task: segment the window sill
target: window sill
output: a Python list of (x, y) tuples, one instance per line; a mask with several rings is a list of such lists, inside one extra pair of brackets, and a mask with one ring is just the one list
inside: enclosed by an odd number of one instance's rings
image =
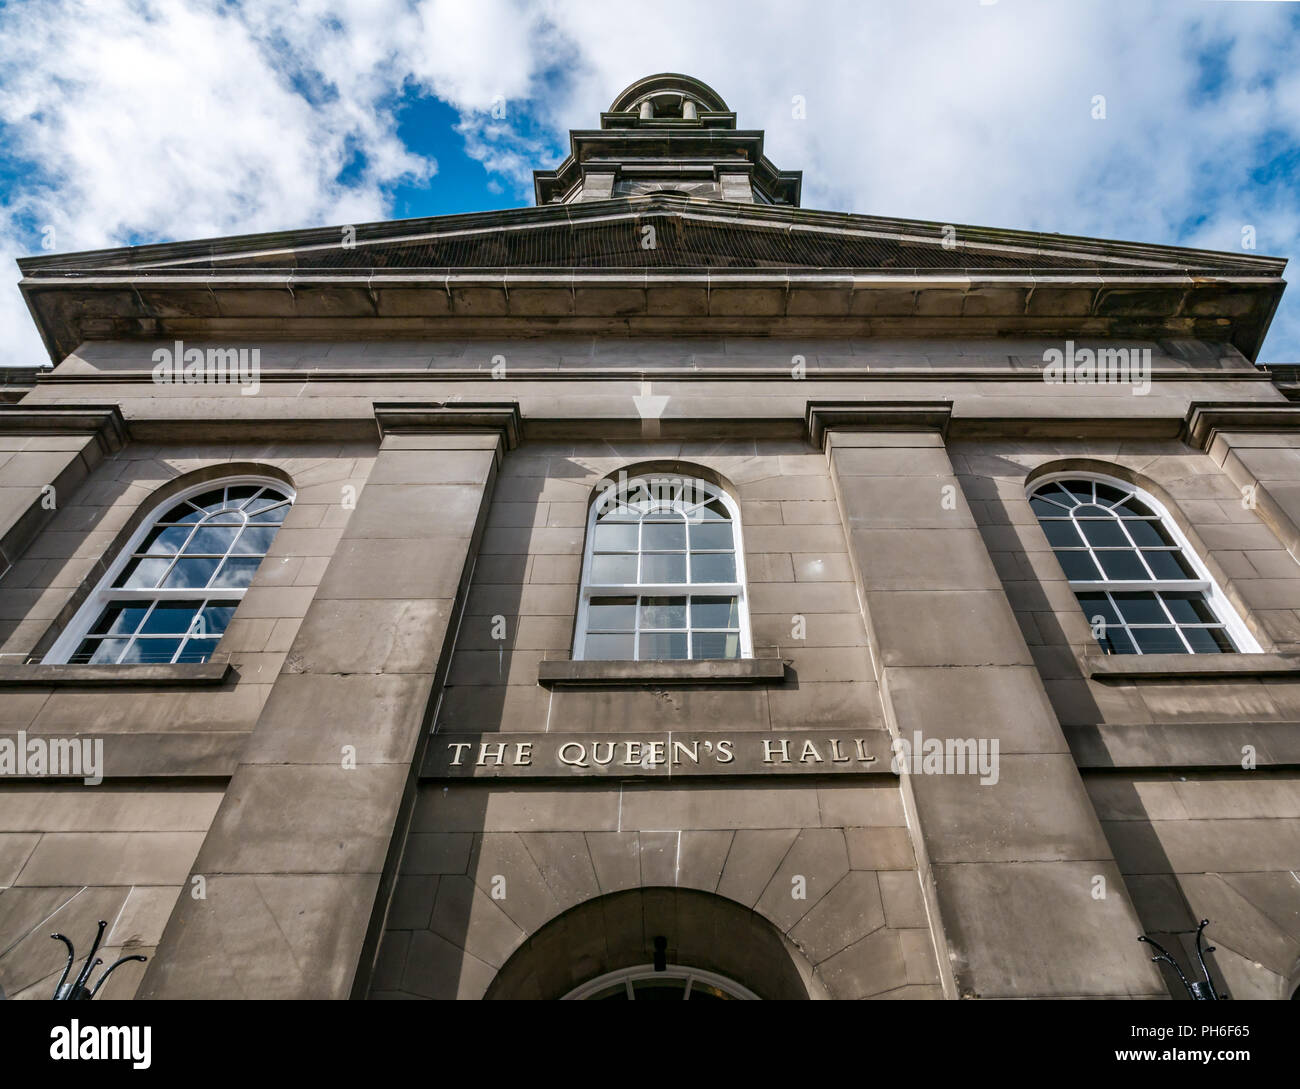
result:
[(1104, 682), (1118, 683), (1137, 680), (1233, 679), (1278, 676), (1300, 677), (1300, 655), (1262, 653), (1200, 654), (1103, 655), (1090, 653), (1085, 656), (1089, 676)]
[(116, 687), (197, 686), (220, 685), (233, 670), (229, 661), (210, 661), (205, 663), (141, 665), (104, 665), (100, 666), (53, 664), (38, 664), (0, 665), (0, 687)]
[(565, 685), (732, 684), (779, 683), (785, 679), (785, 661), (780, 658), (647, 661), (579, 661), (559, 659), (545, 659), (539, 662), (538, 681), (543, 686)]

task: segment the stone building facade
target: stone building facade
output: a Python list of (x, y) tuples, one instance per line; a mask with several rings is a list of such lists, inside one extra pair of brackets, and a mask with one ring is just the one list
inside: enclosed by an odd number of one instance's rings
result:
[(803, 210), (798, 173), (778, 170), (717, 94), (694, 78), (661, 74), (628, 87), (555, 171), (538, 171), (536, 208), (26, 259), (21, 284), (56, 367), (4, 387), (0, 432), (0, 734), (23, 759), (0, 773), (0, 984), (8, 998), (48, 997), (65, 961), (55, 929), (83, 947), (105, 919), (105, 961), (136, 952), (100, 992), (111, 997), (435, 998), (686, 997), (834, 998), (1183, 997), (1136, 937), (1147, 932), (1186, 960), (1196, 920), (1210, 918), (1215, 983), (1236, 998), (1291, 998), (1300, 982), (1300, 425), (1290, 372), (1254, 363), (1283, 286), (1281, 259)]

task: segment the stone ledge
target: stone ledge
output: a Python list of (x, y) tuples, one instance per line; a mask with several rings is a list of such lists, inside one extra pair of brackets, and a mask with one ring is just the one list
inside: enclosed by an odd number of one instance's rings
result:
[(1300, 724), (1292, 721), (1262, 722), (1219, 722), (1196, 722), (1079, 725), (1062, 727), (1077, 767), (1089, 771), (1154, 771), (1231, 770), (1244, 773), (1243, 763), (1248, 745), (1258, 770), (1300, 767)]
[[(99, 769), (104, 781), (183, 780), (227, 780), (234, 774), (250, 734), (246, 731), (200, 731), (125, 733), (106, 733), (90, 731), (80, 733), (7, 730), (0, 732), (0, 739), (27, 745), (36, 740), (48, 744), (61, 741), (102, 742), (102, 765)], [(22, 783), (32, 785), (74, 782), (81, 783), (85, 777), (68, 774), (19, 775), (6, 773), (0, 779), (7, 784)]]
[(1118, 683), (1139, 680), (1234, 679), (1265, 676), (1290, 676), (1300, 679), (1300, 655), (1256, 653), (1235, 654), (1172, 654), (1116, 655), (1086, 654), (1085, 659), (1089, 676), (1104, 682)]
[(620, 685), (625, 686), (646, 685), (719, 683), (734, 684), (783, 682), (785, 674), (785, 661), (779, 658), (648, 661), (580, 661), (556, 659), (544, 659), (539, 662), (538, 679), (540, 685)]
[(222, 684), (233, 671), (229, 660), (208, 663), (150, 664), (105, 666), (49, 664), (0, 665), (0, 687), (103, 687), (208, 686)]

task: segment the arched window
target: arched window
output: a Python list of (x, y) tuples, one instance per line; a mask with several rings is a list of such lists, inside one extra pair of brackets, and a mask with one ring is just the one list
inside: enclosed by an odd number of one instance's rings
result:
[(146, 519), (44, 660), (48, 663), (87, 664), (140, 664), (199, 663), (208, 661), (292, 504), (292, 493), (281, 484), (254, 478), (240, 478), (197, 486), (167, 500)]
[(1188, 653), (1227, 653), (1260, 649), (1206, 569), (1156, 499), (1119, 480), (1078, 474), (1061, 475), (1047, 478), (1034, 487), (1028, 500), (1102, 648), (1113, 654)]
[(565, 995), (564, 1000), (610, 1001), (639, 1000), (696, 1001), (757, 1000), (758, 996), (735, 981), (719, 974), (685, 966), (669, 965), (657, 968), (652, 963), (606, 974), (584, 984)]
[(727, 492), (700, 479), (677, 477), (624, 478), (603, 491), (593, 505), (589, 520), (573, 658), (600, 660), (719, 659), (751, 657), (739, 512)]

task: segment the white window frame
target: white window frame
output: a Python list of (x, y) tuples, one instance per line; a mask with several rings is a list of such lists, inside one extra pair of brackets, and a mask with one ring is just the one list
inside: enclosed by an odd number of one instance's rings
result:
[[(589, 605), (592, 597), (673, 597), (736, 596), (741, 659), (751, 659), (753, 655), (747, 595), (747, 581), (741, 521), (739, 505), (726, 489), (707, 480), (684, 473), (660, 470), (635, 474), (650, 482), (673, 479), (686, 481), (723, 504), (729, 515), (732, 528), (736, 580), (728, 583), (623, 583), (595, 584), (591, 582), (596, 524), (602, 497), (598, 496), (591, 503), (588, 516), (582, 568), (577, 620), (572, 655), (573, 660), (585, 660)], [(701, 661), (734, 659), (690, 659), (692, 627), (688, 610), (688, 657), (684, 659), (637, 659), (643, 661)], [(639, 644), (640, 609), (638, 604), (634, 645), (634, 655)], [(638, 559), (643, 553), (638, 549)]]
[[(199, 597), (241, 602), (248, 588), (173, 588), (127, 589), (113, 585), (144, 539), (167, 510), (193, 497), (216, 489), (244, 485), (271, 487), (284, 494), (291, 506), (296, 500), (296, 490), (281, 480), (267, 476), (241, 474), (215, 478), (187, 488), (155, 503), (127, 542), (118, 552), (104, 575), (42, 660), (42, 664), (66, 664), (89, 634), (90, 628), (112, 601), (136, 601), (191, 600)], [(94, 668), (112, 668), (112, 662)], [(213, 649), (214, 655), (221, 644), (219, 639)]]
[(683, 993), (683, 1000), (689, 1000), (691, 988), (697, 983), (715, 987), (729, 994), (733, 999), (753, 1001), (759, 1000), (757, 995), (734, 980), (716, 973), (681, 965), (667, 964), (663, 970), (656, 970), (652, 964), (645, 964), (604, 974), (579, 986), (562, 997), (565, 1001), (583, 1000), (620, 982), (624, 984), (629, 1000), (635, 1000), (633, 983), (669, 979), (687, 981)]
[[(1071, 480), (1089, 480), (1130, 492), (1158, 516), (1162, 526), (1178, 547), (1183, 558), (1192, 567), (1198, 578), (1190, 580), (1067, 580), (1071, 591), (1077, 596), (1081, 592), (1156, 592), (1200, 591), (1205, 593), (1207, 603), (1231, 638), (1238, 653), (1263, 653), (1261, 647), (1166, 507), (1155, 497), (1139, 486), (1117, 477), (1091, 471), (1060, 471), (1043, 475), (1028, 485), (1025, 492), (1026, 502), (1041, 488), (1052, 482)], [(1035, 512), (1035, 523), (1042, 532), (1042, 526)], [(1134, 642), (1138, 657), (1144, 652)], [(1099, 563), (1098, 570), (1105, 574)]]

